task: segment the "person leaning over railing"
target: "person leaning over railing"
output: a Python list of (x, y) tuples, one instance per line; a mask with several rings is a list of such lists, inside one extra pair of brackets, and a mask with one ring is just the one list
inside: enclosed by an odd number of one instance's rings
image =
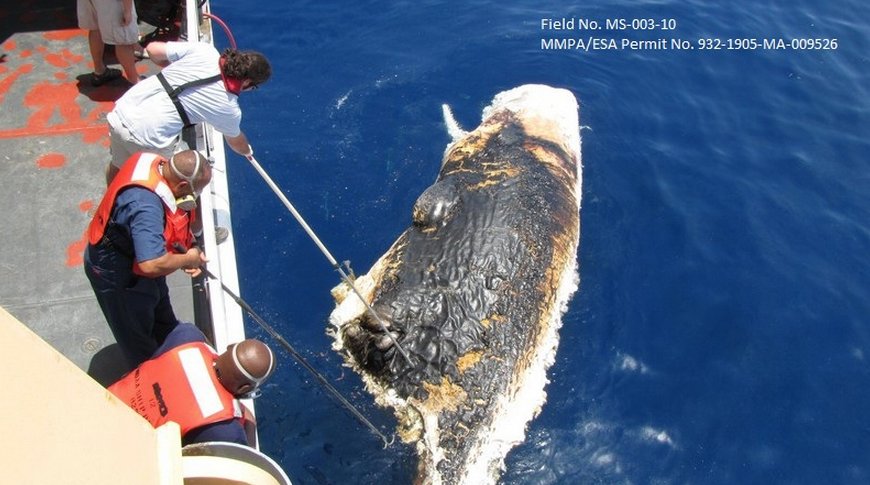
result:
[(223, 135), (231, 149), (240, 155), (249, 156), (253, 154), (249, 141), (240, 128), (242, 113), (237, 99), (241, 92), (255, 89), (271, 77), (271, 67), (266, 57), (257, 52), (228, 49), (221, 55), (211, 44), (194, 42), (152, 42), (145, 47), (148, 57), (163, 68), (160, 73), (142, 80), (118, 99), (112, 112), (107, 115), (110, 134), (111, 161), (106, 171), (107, 184), (111, 181), (120, 167), (134, 152), (147, 151), (169, 158), (174, 152), (182, 129), (186, 126), (207, 122)]

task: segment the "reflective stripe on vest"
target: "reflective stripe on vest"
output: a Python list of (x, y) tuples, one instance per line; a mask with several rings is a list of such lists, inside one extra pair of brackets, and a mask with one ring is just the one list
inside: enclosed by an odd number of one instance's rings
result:
[[(213, 384), (209, 369), (203, 356), (197, 348), (187, 348), (178, 352), (178, 357), (185, 374), (190, 385), (201, 416), (206, 417), (211, 416), (224, 408), (217, 390)], [(211, 374), (215, 374), (212, 370)]]

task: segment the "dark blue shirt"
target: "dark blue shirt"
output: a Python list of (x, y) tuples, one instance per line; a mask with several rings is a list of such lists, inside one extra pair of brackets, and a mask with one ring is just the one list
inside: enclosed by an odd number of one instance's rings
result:
[(135, 186), (126, 189), (119, 194), (116, 201), (113, 219), (115, 223), (129, 230), (129, 236), (132, 240), (137, 263), (161, 257), (166, 251), (166, 243), (164, 238), (165, 220), (165, 211), (163, 202), (157, 194), (142, 187)]
[(117, 196), (111, 219), (112, 230), (120, 232), (119, 236), (123, 237), (132, 243), (137, 263), (160, 257), (166, 252), (164, 235), (165, 221), (163, 202), (157, 194), (143, 187), (134, 186), (121, 191)]
[(155, 352), (152, 358), (156, 358), (173, 348), (189, 343), (198, 342), (208, 343), (204, 334), (193, 324), (184, 322), (180, 322), (167, 336), (164, 342)]
[(105, 236), (112, 241), (111, 245), (102, 244), (90, 245), (86, 252), (86, 263), (99, 269), (100, 277), (123, 287), (132, 276), (132, 259), (134, 255), (137, 263), (161, 257), (166, 251), (164, 235), (165, 219), (163, 202), (157, 194), (143, 187), (133, 186), (123, 190), (117, 195), (110, 219), (105, 231)]

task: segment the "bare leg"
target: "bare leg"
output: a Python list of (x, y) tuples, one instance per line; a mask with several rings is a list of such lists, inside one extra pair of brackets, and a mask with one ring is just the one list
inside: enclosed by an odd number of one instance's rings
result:
[(139, 81), (139, 76), (136, 70), (134, 52), (134, 45), (115, 45), (115, 50), (116, 56), (120, 64), (123, 68), (127, 79), (131, 84), (135, 84)]
[(90, 30), (88, 34), (89, 47), (94, 66), (94, 72), (97, 74), (101, 74), (105, 72), (106, 66), (103, 60), (104, 48), (104, 44), (99, 30)]

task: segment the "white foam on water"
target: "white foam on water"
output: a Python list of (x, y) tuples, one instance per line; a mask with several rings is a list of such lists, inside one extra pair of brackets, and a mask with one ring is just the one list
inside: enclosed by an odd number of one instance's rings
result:
[(619, 352), (617, 354), (618, 368), (623, 371), (634, 372), (642, 374), (648, 374), (650, 371), (647, 365), (636, 358), (630, 355)]
[(667, 445), (671, 447), (675, 447), (674, 441), (666, 431), (657, 429), (650, 426), (644, 426), (641, 430), (641, 437), (645, 440)]
[(353, 89), (349, 90), (343, 95), (337, 99), (334, 106), (336, 110), (340, 110), (350, 96), (353, 90), (351, 90)]

